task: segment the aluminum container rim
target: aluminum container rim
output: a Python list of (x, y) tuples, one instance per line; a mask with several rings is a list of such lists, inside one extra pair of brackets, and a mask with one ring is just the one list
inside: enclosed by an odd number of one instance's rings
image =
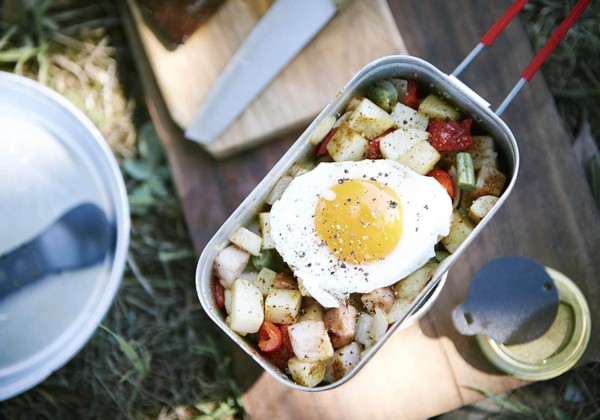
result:
[(312, 392), (324, 391), (338, 387), (355, 376), (389, 337), (405, 320), (400, 320), (393, 325), (379, 342), (367, 351), (369, 352), (350, 373), (334, 383), (319, 387), (311, 388), (300, 386), (265, 363), (249, 345), (241, 337), (231, 330), (217, 314), (209, 293), (204, 293), (203, 283), (210, 285), (212, 265), (212, 253), (217, 251), (224, 245), (223, 236), (226, 231), (232, 230), (232, 226), (236, 227), (246, 213), (257, 209), (260, 204), (260, 191), (264, 192), (286, 172), (292, 164), (301, 158), (307, 148), (308, 138), (322, 120), (327, 116), (356, 89), (358, 84), (367, 82), (371, 74), (391, 66), (414, 66), (414, 71), (418, 70), (447, 87), (453, 88), (454, 93), (495, 124), (508, 140), (504, 152), (512, 167), (510, 181), (495, 206), (451, 256), (440, 263), (432, 280), (413, 304), (412, 308), (421, 306), (441, 280), (445, 278), (450, 267), (493, 217), (509, 196), (516, 182), (520, 160), (517, 143), (510, 129), (489, 107), (488, 103), (459, 80), (444, 73), (424, 59), (406, 55), (392, 55), (375, 60), (368, 64), (351, 79), (319, 114), (288, 150), (243, 201), (216, 232), (205, 247), (199, 258), (197, 266), (195, 280), (198, 297), (203, 308), (208, 315), (222, 330), (260, 365), (280, 382), (295, 389)]

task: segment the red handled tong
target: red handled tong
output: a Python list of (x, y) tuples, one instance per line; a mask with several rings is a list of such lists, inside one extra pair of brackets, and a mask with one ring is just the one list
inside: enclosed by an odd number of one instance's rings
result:
[[(515, 97), (526, 82), (530, 81), (538, 70), (561, 40), (591, 2), (591, 0), (579, 0), (563, 21), (555, 31), (523, 72), (520, 79), (495, 112), (499, 116)], [(465, 58), (451, 74), (457, 77), (486, 46), (490, 46), (505, 28), (508, 24), (524, 7), (528, 0), (516, 0), (494, 24), (480, 40), (478, 44)]]

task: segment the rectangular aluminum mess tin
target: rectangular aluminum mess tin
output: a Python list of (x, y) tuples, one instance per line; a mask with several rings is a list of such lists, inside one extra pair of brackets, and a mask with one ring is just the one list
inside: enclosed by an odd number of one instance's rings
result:
[[(369, 64), (356, 74), (334, 99), (318, 116), (281, 159), (233, 213), (218, 231), (207, 245), (199, 259), (196, 275), (196, 286), (199, 299), (204, 309), (213, 321), (235, 342), (268, 372), (281, 382), (293, 388), (306, 391), (320, 391), (334, 388), (346, 382), (356, 374), (398, 328), (405, 328), (428, 310), (436, 299), (444, 283), (448, 270), (492, 218), (499, 208), (506, 200), (516, 181), (519, 163), (519, 154), (515, 138), (505, 123), (489, 109), (489, 105), (479, 96), (455, 78), (447, 75), (425, 61), (414, 57), (398, 55), (381, 58)], [(503, 171), (507, 176), (506, 188), (493, 208), (476, 226), (472, 233), (460, 246), (457, 251), (439, 264), (430, 282), (414, 301), (407, 315), (392, 325), (381, 340), (366, 351), (364, 355), (354, 369), (341, 379), (333, 383), (310, 388), (297, 384), (267, 360), (254, 345), (230, 329), (226, 323), (224, 314), (217, 307), (212, 293), (213, 263), (219, 251), (228, 245), (230, 236), (241, 226), (247, 226), (256, 218), (272, 188), (282, 176), (286, 175), (294, 163), (300, 162), (315, 151), (309, 140), (310, 136), (322, 120), (328, 116), (339, 116), (343, 111), (348, 100), (364, 91), (374, 81), (391, 77), (412, 79), (422, 86), (426, 86), (431, 93), (436, 93), (461, 110), (463, 115), (473, 119), (473, 124), (493, 137), (497, 145)]]

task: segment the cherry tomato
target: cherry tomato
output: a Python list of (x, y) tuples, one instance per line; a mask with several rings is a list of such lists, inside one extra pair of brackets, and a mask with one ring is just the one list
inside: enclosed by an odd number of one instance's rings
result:
[(434, 178), (446, 189), (451, 199), (454, 195), (454, 186), (451, 178), (449, 174), (445, 171), (441, 169), (434, 169), (426, 175)]
[(393, 129), (388, 129), (383, 133), (378, 136), (374, 137), (369, 143), (368, 158), (373, 160), (378, 159), (382, 159), (383, 157), (380, 150), (380, 139), (386, 135), (393, 131)]
[(287, 325), (282, 324), (278, 325), (282, 335), (282, 343), (281, 347), (274, 351), (266, 354), (273, 364), (282, 370), (285, 370), (287, 367), (289, 359), (294, 356), (293, 350), (289, 336), (288, 331)]
[(221, 309), (225, 308), (224, 289), (218, 278), (215, 278), (214, 281), (213, 292), (215, 301), (218, 308)]
[(325, 137), (318, 146), (316, 154), (317, 157), (321, 157), (326, 155), (328, 154), (327, 149), (327, 145), (333, 136), (334, 136), (338, 129), (338, 127), (334, 127)]
[(382, 159), (383, 157), (380, 150), (380, 142), (379, 138), (374, 138), (374, 139), (370, 141), (368, 155), (369, 153), (369, 159), (375, 160), (378, 159)]
[(431, 121), (427, 130), (431, 135), (431, 143), (434, 148), (440, 152), (459, 151), (471, 149), (473, 143), (470, 133), (470, 129), (472, 121), (471, 119), (466, 119), (461, 122), (437, 120)]
[(258, 331), (258, 346), (262, 351), (267, 353), (272, 352), (278, 349), (282, 346), (283, 340), (282, 333), (279, 327), (275, 324), (271, 322), (265, 320), (262, 324)]
[(407, 93), (404, 102), (405, 105), (416, 110), (419, 106), (419, 103), (417, 91), (417, 85), (415, 81), (409, 80), (407, 84)]

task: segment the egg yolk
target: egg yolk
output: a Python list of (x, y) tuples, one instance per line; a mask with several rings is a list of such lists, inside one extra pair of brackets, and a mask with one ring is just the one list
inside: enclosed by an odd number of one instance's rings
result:
[(318, 199), (315, 217), (315, 230), (323, 242), (336, 257), (344, 262), (352, 264), (361, 264), (383, 259), (392, 252), (398, 243), (402, 232), (402, 210), (398, 196), (391, 188), (373, 180), (357, 179), (341, 180)]

